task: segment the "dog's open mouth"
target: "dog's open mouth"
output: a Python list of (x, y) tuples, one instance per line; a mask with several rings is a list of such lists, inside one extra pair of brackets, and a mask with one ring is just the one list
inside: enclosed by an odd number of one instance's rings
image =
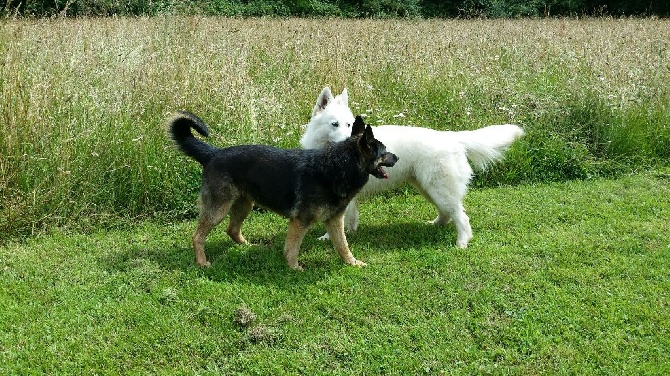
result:
[(383, 157), (376, 167), (371, 173), (374, 177), (381, 179), (388, 179), (389, 177), (387, 173), (383, 167), (393, 167), (398, 160), (398, 158), (395, 154), (386, 152)]
[(377, 178), (382, 179), (388, 179), (388, 175), (381, 165), (379, 166), (370, 173)]

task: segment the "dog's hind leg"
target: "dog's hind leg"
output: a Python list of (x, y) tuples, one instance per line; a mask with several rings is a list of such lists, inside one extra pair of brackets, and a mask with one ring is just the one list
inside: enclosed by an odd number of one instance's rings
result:
[(209, 205), (202, 199), (201, 206), (201, 211), (198, 224), (195, 232), (193, 236), (193, 245), (197, 264), (202, 267), (209, 267), (211, 264), (206, 258), (204, 247), (205, 240), (210, 231), (224, 219), (231, 207), (231, 203), (227, 202), (217, 207)]
[[(464, 197), (467, 192), (467, 186), (468, 180), (459, 180), (449, 174), (449, 170), (445, 168), (440, 169), (437, 165), (434, 175), (417, 182), (417, 187), (420, 192), (425, 197), (437, 208), (438, 216), (432, 223), (439, 225), (445, 225), (453, 220), (457, 233), (456, 245), (463, 249), (467, 248), (469, 242), (472, 237), (472, 230), (470, 225), (469, 218), (466, 214), (462, 202)], [(472, 171), (466, 169), (465, 172), (459, 174), (459, 176), (470, 176), (466, 174)], [(446, 177), (446, 179), (435, 179), (434, 176)]]
[(431, 197), (430, 200), (436, 207), (438, 211), (438, 217), (430, 223), (443, 226), (453, 221), (457, 231), (457, 237), (456, 244), (459, 248), (466, 249), (472, 236), (472, 230), (470, 225), (469, 218), (465, 212), (464, 208), (458, 199), (448, 195), (447, 191), (445, 196)]
[(457, 231), (457, 238), (456, 243), (457, 247), (464, 249), (467, 248), (469, 242), (472, 237), (472, 232), (469, 220), (469, 218), (465, 212), (463, 205), (456, 199), (452, 197), (443, 197), (436, 201), (436, 205), (438, 209), (438, 217), (433, 222), (434, 224), (443, 225), (449, 222), (442, 222), (441, 218), (449, 218), (453, 221)]
[(462, 204), (458, 203), (456, 207), (452, 211), (451, 216), (453, 219), (457, 232), (457, 238), (456, 243), (457, 247), (463, 249), (467, 248), (468, 244), (472, 237), (472, 230), (470, 225), (469, 218), (465, 212)]
[(347, 264), (357, 266), (366, 266), (367, 264), (359, 260), (355, 259), (349, 248), (344, 230), (344, 215), (341, 214), (329, 219), (325, 223), (329, 236), (335, 248), (343, 261)]
[(429, 199), (436, 207), (438, 211), (438, 217), (431, 223), (438, 225), (445, 225), (453, 221), (457, 231), (457, 237), (456, 246), (463, 249), (467, 248), (469, 242), (472, 237), (472, 231), (468, 217), (461, 202), (462, 198), (453, 197), (453, 192), (446, 191), (446, 189), (442, 191), (438, 189), (431, 189), (429, 193), (430, 195)]
[(241, 228), (242, 224), (253, 208), (253, 202), (246, 197), (241, 197), (235, 201), (230, 210), (230, 221), (227, 229), (227, 233), (237, 244), (248, 244), (247, 240), (244, 237), (241, 232)]
[(304, 225), (298, 218), (292, 218), (289, 222), (289, 226), (285, 243), (284, 254), (288, 266), (292, 269), (302, 271), (303, 269), (298, 263), (297, 258), (302, 241), (309, 228), (309, 225)]
[[(436, 225), (445, 225), (451, 222), (452, 220), (448, 210), (440, 210), (440, 207), (426, 190), (424, 190), (420, 184), (416, 182), (410, 182), (424, 198), (432, 204), (438, 211), (438, 216), (428, 223)], [(439, 194), (435, 192), (434, 193), (434, 189), (429, 190), (435, 195)]]

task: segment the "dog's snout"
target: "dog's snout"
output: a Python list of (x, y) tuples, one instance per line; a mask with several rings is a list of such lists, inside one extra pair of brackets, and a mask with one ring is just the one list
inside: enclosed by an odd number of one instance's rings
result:
[(393, 163), (395, 164), (399, 159), (400, 158), (396, 155), (392, 153), (391, 154)]
[(381, 164), (387, 167), (393, 167), (395, 164), (399, 159), (395, 154), (387, 152), (385, 154)]

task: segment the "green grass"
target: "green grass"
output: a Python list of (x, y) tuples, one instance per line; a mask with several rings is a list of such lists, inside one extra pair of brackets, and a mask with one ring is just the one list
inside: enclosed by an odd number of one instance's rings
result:
[[(667, 160), (670, 154), (670, 31), (667, 20), (645, 19), (413, 21), (241, 19), (168, 17), (127, 19), (26, 20), (0, 21), (0, 374), (188, 373), (201, 374), (445, 374), (450, 373), (669, 374), (670, 342), (668, 301), (670, 240), (666, 230), (670, 207)], [(245, 224), (245, 234), (256, 246), (235, 246), (220, 227), (205, 243), (213, 267), (204, 271), (194, 266), (190, 240), (201, 168), (175, 150), (165, 132), (165, 121), (175, 109), (191, 110), (211, 124), (213, 144), (263, 143), (294, 148), (320, 89), (327, 84), (337, 92), (347, 86), (354, 113), (364, 113), (372, 124), (397, 123), (458, 131), (506, 121), (521, 124), (527, 133), (507, 154), (506, 160), (476, 178), (466, 201), (475, 236), (467, 251), (454, 248), (455, 231), (425, 225), (436, 213), (410, 189), (390, 192), (363, 203), (361, 231), (348, 236), (355, 256), (371, 265), (363, 270), (344, 266), (330, 245), (315, 240), (325, 230), (319, 225), (307, 235), (300, 258), (307, 268), (303, 274), (289, 271), (281, 255), (287, 222), (271, 213), (254, 213)], [(246, 327), (237, 323), (236, 310), (249, 309), (257, 319)]]
[(527, 136), (515, 144), (505, 162), (474, 182), (479, 187), (613, 176), (666, 164), (670, 153), (670, 44), (668, 21), (659, 19), (451, 20), (361, 20), (241, 19), (184, 17), (49, 20), (0, 20), (0, 243), (62, 226), (90, 231), (137, 218), (187, 219), (194, 216), (192, 201), (199, 182), (199, 167), (176, 152), (165, 133), (165, 120), (176, 110), (191, 110), (212, 125), (212, 143), (223, 146), (242, 143), (261, 143), (297, 148), (302, 125), (306, 124), (319, 91), (327, 84), (336, 92), (348, 87), (353, 111), (366, 114), (373, 124), (395, 123), (453, 130), (471, 129), (495, 123), (512, 122), (524, 127)]
[[(361, 230), (348, 236), (354, 255), (370, 265), (361, 269), (343, 265), (330, 244), (316, 241), (324, 226), (316, 226), (305, 239), (300, 257), (307, 270), (301, 274), (286, 267), (281, 252), (286, 230), (286, 221), (271, 213), (252, 213), (243, 230), (253, 246), (234, 245), (220, 225), (205, 243), (212, 267), (206, 270), (195, 267), (190, 242), (194, 222), (163, 223), (145, 222), (126, 230), (97, 231), (89, 235), (57, 231), (0, 247), (0, 374), (56, 373), (313, 374), (668, 374), (670, 361), (670, 237), (666, 229), (670, 210), (670, 176), (667, 169), (617, 179), (473, 189), (465, 200), (475, 236), (467, 250), (454, 248), (455, 230), (425, 224), (435, 215), (432, 207), (410, 189), (376, 197), (363, 203)], [(242, 307), (254, 313), (257, 319), (247, 326), (239, 325), (234, 313)]]

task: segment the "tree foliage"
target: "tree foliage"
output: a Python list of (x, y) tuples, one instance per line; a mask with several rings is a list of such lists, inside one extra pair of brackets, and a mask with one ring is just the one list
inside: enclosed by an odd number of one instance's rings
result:
[(634, 1), (620, 0), (362, 0), (276, 0), (188, 0), (184, 1), (170, 0), (7, 0), (2, 11), (5, 17), (20, 16), (35, 17), (72, 16), (150, 16), (166, 14), (196, 14), (247, 17), (263, 16), (282, 17), (367, 17), (384, 18), (407, 17), (426, 18), (443, 17), (447, 18), (458, 17), (464, 18), (481, 17), (494, 18), (572, 16), (670, 16), (670, 2), (649, 0)]

